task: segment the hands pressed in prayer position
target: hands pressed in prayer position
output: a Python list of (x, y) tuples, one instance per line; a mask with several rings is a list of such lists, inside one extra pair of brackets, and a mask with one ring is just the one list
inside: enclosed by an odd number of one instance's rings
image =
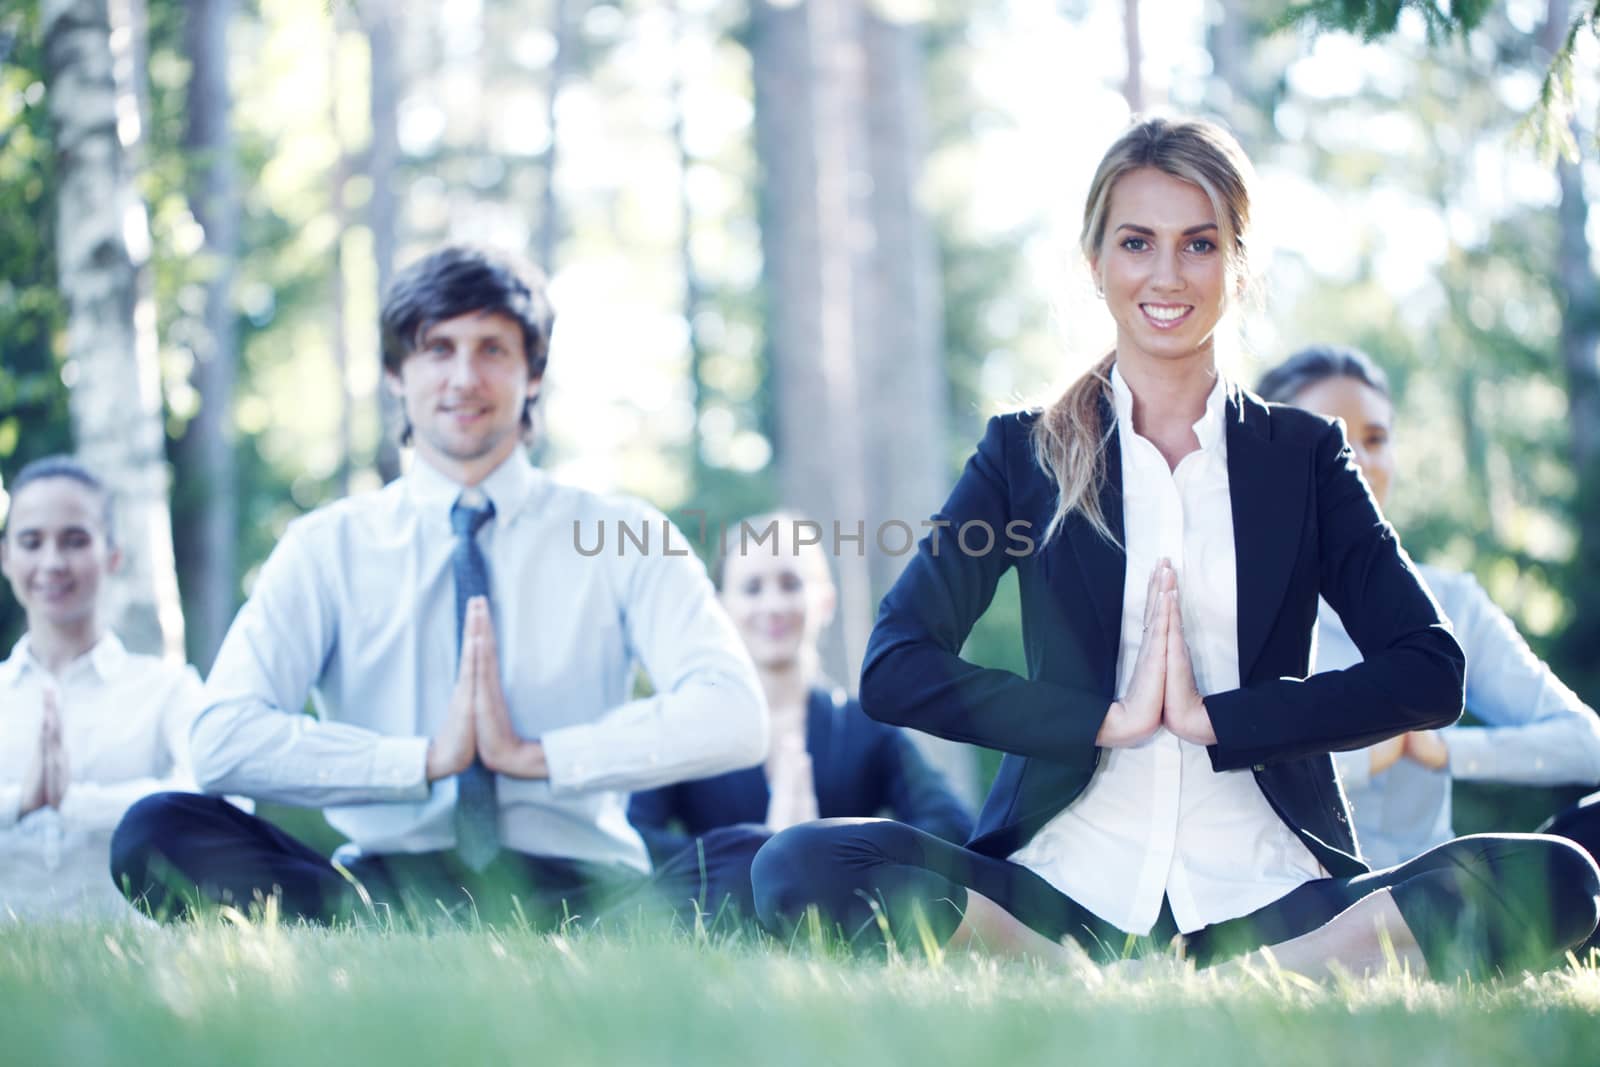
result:
[(1179, 738), (1204, 746), (1217, 741), (1196, 682), (1183, 633), (1176, 574), (1169, 561), (1163, 558), (1153, 571), (1146, 591), (1145, 633), (1126, 694), (1112, 704), (1095, 741), (1102, 747), (1130, 747), (1143, 742), (1163, 726)]
[(1369, 747), (1370, 772), (1375, 775), (1386, 771), (1403, 757), (1431, 770), (1443, 770), (1449, 763), (1449, 750), (1437, 731), (1413, 731), (1391, 738)]
[(23, 778), (19, 815), (26, 815), (45, 807), (60, 808), (65, 798), (69, 781), (69, 763), (63, 742), (57, 697), (53, 689), (46, 687), (43, 693), (43, 712), (38, 745)]
[(430, 781), (460, 773), (477, 755), (490, 771), (518, 778), (531, 779), (549, 777), (542, 744), (518, 737), (512, 724), (500, 680), (498, 650), (486, 598), (475, 597), (468, 601), (458, 675), (446, 720), (430, 742), (427, 758), (427, 774)]

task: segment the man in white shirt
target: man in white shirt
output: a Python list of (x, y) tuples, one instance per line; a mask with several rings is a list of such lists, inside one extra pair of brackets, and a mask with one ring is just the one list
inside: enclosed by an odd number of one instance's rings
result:
[[(522, 447), (545, 369), (552, 318), (538, 275), (484, 251), (448, 246), (401, 272), (386, 298), (382, 316), (385, 381), (401, 402), (416, 461), (404, 476), (380, 491), (336, 502), (290, 524), (222, 644), (191, 739), (196, 776), (203, 789), (320, 808), (349, 841), (330, 862), (270, 824), (206, 798), (170, 794), (147, 799), (130, 812), (113, 840), (113, 875), (132, 899), (155, 914), (178, 915), (195, 898), (243, 905), (276, 894), (285, 913), (322, 921), (349, 914), (357, 899), (343, 866), (373, 902), (437, 911), (465, 907), (546, 922), (595, 913), (644, 882), (650, 868), (644, 845), (626, 820), (626, 792), (759, 763), (766, 751), (766, 714), (754, 670), (685, 539), (649, 506), (558, 484), (531, 466)], [(622, 525), (661, 532), (653, 551), (617, 541), (617, 552), (583, 553), (596, 531)], [(630, 700), (636, 659), (652, 679), (654, 696)], [(317, 717), (300, 714), (309, 694)]]

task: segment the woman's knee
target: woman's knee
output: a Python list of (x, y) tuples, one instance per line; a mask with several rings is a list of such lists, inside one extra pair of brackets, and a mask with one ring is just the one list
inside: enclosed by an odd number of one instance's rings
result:
[(825, 905), (835, 894), (849, 864), (847, 857), (860, 848), (863, 826), (868, 823), (883, 824), (886, 820), (830, 819), (796, 825), (775, 835), (757, 852), (751, 867), (751, 882), (757, 915), (762, 924), (774, 932), (784, 932), (811, 904)]

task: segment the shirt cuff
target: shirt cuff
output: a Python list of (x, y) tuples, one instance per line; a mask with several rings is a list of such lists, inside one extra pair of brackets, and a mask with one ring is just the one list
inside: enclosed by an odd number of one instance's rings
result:
[(425, 737), (383, 737), (378, 740), (373, 755), (371, 783), (380, 789), (392, 791), (391, 801), (427, 801), (430, 791), (426, 768), (429, 739)]
[(578, 791), (594, 787), (598, 780), (647, 773), (661, 761), (658, 753), (630, 754), (618, 750), (614, 740), (607, 742), (603, 731), (594, 729), (592, 724), (580, 724), (549, 731), (538, 738), (544, 750), (550, 789), (554, 793)]
[(1495, 746), (1489, 730), (1473, 727), (1442, 730), (1438, 736), (1444, 742), (1448, 755), (1448, 762), (1441, 772), (1461, 779), (1494, 780), (1503, 777), (1498, 772)]
[(20, 811), (21, 789), (20, 785), (0, 785), (0, 827), (9, 827), (14, 825), (19, 821)]
[(567, 727), (546, 732), (539, 739), (545, 754), (549, 786), (552, 792), (582, 788), (585, 776), (593, 774), (595, 761), (599, 754), (583, 742), (583, 730)]

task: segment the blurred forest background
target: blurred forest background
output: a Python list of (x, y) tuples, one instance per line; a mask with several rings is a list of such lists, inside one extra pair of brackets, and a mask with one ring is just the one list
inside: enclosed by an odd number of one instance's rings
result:
[[(76, 450), (119, 488), (120, 532), (134, 565), (117, 587), (116, 625), (133, 646), (185, 654), (203, 670), (284, 523), (309, 508), (393, 478), (401, 461), (385, 431), (376, 323), (379, 294), (394, 269), (447, 238), (510, 246), (548, 269), (558, 315), (536, 459), (565, 477), (650, 498), (690, 531), (781, 503), (870, 536), (835, 559), (842, 607), (829, 652), (834, 672), (851, 681), (877, 601), (903, 560), (876, 550), (869, 532), (890, 518), (916, 525), (938, 506), (991, 413), (1047, 398), (1108, 346), (1111, 335), (1075, 249), (1082, 200), (1095, 160), (1136, 110), (1167, 109), (1219, 117), (1237, 132), (1261, 173), (1266, 303), (1249, 311), (1226, 369), (1243, 383), (1303, 342), (1360, 344), (1389, 368), (1398, 390), (1399, 473), (1391, 513), (1415, 557), (1472, 570), (1550, 662), (1591, 704), (1600, 703), (1600, 218), (1598, 26), (1593, 0), (1314, 2), (1291, 18), (1268, 0), (1092, 3), (1088, 0), (245, 0), (9, 0), (0, 19), (0, 471), (53, 451)], [(1021, 669), (1015, 588), (1006, 587), (970, 642), (975, 659)], [(1530, 828), (1553, 797), (1484, 794), (1499, 828)], [(16, 603), (0, 595), (0, 642), (7, 649), (23, 628)]]

